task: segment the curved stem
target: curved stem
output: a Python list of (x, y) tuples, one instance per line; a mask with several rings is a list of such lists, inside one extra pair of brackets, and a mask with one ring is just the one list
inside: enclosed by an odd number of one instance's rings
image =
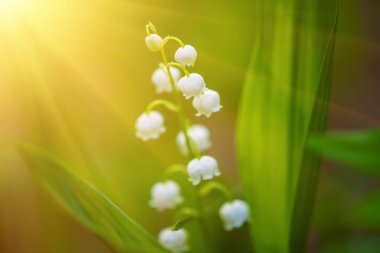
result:
[(170, 62), (166, 64), (166, 65), (170, 67), (170, 66), (174, 66), (182, 70), (183, 73), (187, 76), (189, 76), (190, 75), (188, 71), (185, 67), (178, 63), (174, 62)]
[(179, 109), (178, 106), (177, 106), (169, 101), (165, 100), (155, 100), (148, 104), (148, 105), (146, 109), (146, 113), (149, 114), (156, 106), (161, 105), (165, 106), (168, 109), (175, 112), (178, 112)]
[(222, 194), (228, 201), (232, 201), (234, 199), (232, 194), (223, 184), (216, 182), (210, 182), (206, 184), (200, 189), (199, 193), (201, 196), (205, 196), (209, 194), (211, 191), (215, 190)]
[(180, 39), (174, 36), (166, 36), (164, 39), (164, 44), (165, 44), (170, 40), (176, 41), (181, 47), (184, 47), (185, 45)]

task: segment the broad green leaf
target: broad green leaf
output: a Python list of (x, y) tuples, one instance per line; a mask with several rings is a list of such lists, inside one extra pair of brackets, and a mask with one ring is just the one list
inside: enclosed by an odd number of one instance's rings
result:
[(66, 165), (54, 156), (41, 148), (28, 144), (22, 144), (20, 150), (24, 159), (37, 179), (48, 192), (67, 210), (77, 219), (108, 244), (118, 251), (127, 252), (138, 252), (167, 253), (167, 251), (160, 246), (156, 240), (134, 221), (128, 217), (125, 213), (101, 192), (85, 180), (72, 173)]
[(333, 51), (337, 14), (337, 2), (329, 0), (254, 0), (254, 9), (253, 13), (255, 42), (250, 65), (247, 75), (240, 106), (237, 137), (238, 158), (243, 189), (251, 209), (251, 236), (257, 253), (275, 252), (302, 252), (307, 239), (311, 211), (318, 173), (319, 159), (304, 152), (306, 140), (310, 133), (324, 131), (327, 103), (330, 87), (330, 65)]
[(361, 168), (369, 172), (380, 174), (380, 129), (373, 129), (373, 130), (353, 132), (330, 133), (325, 135), (321, 135), (311, 136), (308, 141), (310, 148), (316, 152), (331, 159), (359, 168)]

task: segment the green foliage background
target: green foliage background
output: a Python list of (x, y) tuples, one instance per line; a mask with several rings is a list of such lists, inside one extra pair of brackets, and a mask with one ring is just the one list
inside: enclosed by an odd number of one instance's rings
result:
[[(199, 120), (211, 127), (213, 145), (212, 154), (218, 158), (224, 169), (223, 179), (237, 193), (241, 193), (238, 180), (234, 133), (240, 96), (255, 40), (255, 1), (141, 1), (97, 0), (90, 3), (86, 1), (53, 1), (33, 0), (24, 8), (2, 13), (0, 23), (0, 88), (0, 252), (24, 253), (45, 252), (109, 252), (102, 242), (70, 216), (36, 185), (21, 159), (16, 148), (19, 141), (27, 140), (48, 149), (74, 168), (75, 172), (105, 193), (132, 218), (154, 235), (162, 228), (171, 223), (170, 214), (158, 214), (147, 206), (150, 186), (161, 177), (164, 168), (171, 164), (184, 162), (173, 142), (178, 130), (175, 117), (166, 113), (168, 132), (158, 142), (144, 143), (134, 137), (134, 120), (155, 95), (149, 78), (159, 58), (146, 50), (144, 43), (144, 25), (151, 19), (162, 34), (176, 35), (198, 49), (199, 57), (194, 70), (203, 74), (207, 82), (220, 91), (224, 108), (210, 120)], [(374, 69), (379, 66), (379, 35), (377, 31), (379, 3), (375, 0), (362, 1), (342, 0), (340, 4), (340, 21), (338, 29), (332, 79), (333, 87), (330, 108), (329, 129), (355, 129), (378, 125), (380, 117), (377, 101), (379, 75)], [(373, 210), (377, 210), (374, 199), (379, 195), (372, 191), (378, 188), (379, 180), (328, 162), (322, 171), (310, 246), (320, 252), (341, 252), (349, 249), (353, 252), (376, 252), (376, 242), (379, 238), (379, 231)], [(250, 245), (247, 227), (242, 230), (227, 234), (222, 231), (215, 233), (215, 238), (226, 238), (215, 246), (228, 252), (243, 251)], [(368, 198), (369, 202), (357, 211), (349, 212)], [(214, 220), (214, 228), (221, 228), (220, 221)], [(371, 196), (365, 196), (371, 190)]]

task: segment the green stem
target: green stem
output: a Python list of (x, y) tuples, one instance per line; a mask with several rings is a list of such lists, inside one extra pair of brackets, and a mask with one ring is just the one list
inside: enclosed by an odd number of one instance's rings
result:
[(180, 64), (175, 62), (170, 62), (166, 64), (166, 65), (170, 67), (170, 66), (174, 66), (182, 70), (182, 71), (187, 77), (191, 75), (190, 74), (186, 68)]
[(189, 135), (188, 134), (188, 127), (186, 123), (186, 118), (181, 100), (179, 95), (179, 91), (176, 86), (172, 75), (170, 71), (170, 67), (168, 64), (166, 54), (164, 48), (162, 48), (161, 51), (162, 58), (164, 63), (165, 64), (172, 88), (175, 92), (175, 98), (178, 109), (178, 117), (180, 128), (181, 128), (183, 133), (184, 133), (186, 144), (188, 151), (189, 159), (191, 159), (195, 158), (195, 153), (191, 144), (191, 139)]
[(227, 201), (231, 201), (234, 199), (232, 194), (223, 184), (216, 182), (209, 182), (200, 189), (199, 193), (201, 196), (205, 196), (209, 194), (211, 191), (215, 190), (221, 193), (227, 200)]
[(177, 106), (169, 101), (165, 100), (158, 99), (160, 100), (155, 100), (148, 104), (147, 108), (146, 109), (146, 113), (149, 114), (156, 106), (161, 105), (165, 106), (168, 109), (174, 112), (178, 112), (179, 109), (178, 106)]
[(164, 44), (166, 44), (169, 40), (173, 40), (177, 42), (181, 47), (184, 47), (185, 45), (179, 38), (172, 36), (166, 36), (164, 39)]

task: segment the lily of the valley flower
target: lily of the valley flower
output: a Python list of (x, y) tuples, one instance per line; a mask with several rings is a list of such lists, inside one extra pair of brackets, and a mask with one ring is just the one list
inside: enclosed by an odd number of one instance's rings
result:
[(160, 135), (166, 131), (166, 129), (164, 126), (164, 119), (160, 112), (155, 111), (151, 111), (149, 114), (145, 113), (139, 116), (137, 120), (135, 125), (136, 129), (136, 135), (144, 141), (146, 141), (150, 139), (155, 139), (159, 138)]
[(180, 193), (180, 188), (178, 184), (174, 181), (170, 180), (167, 180), (169, 181), (157, 183), (152, 186), (151, 193), (151, 199), (149, 203), (150, 206), (157, 209), (159, 211), (163, 211), (167, 209), (172, 209), (183, 202), (183, 198)]
[(187, 170), (189, 175), (189, 180), (195, 185), (199, 184), (202, 178), (204, 180), (209, 180), (213, 178), (214, 176), (218, 176), (221, 174), (219, 170), (217, 161), (212, 157), (210, 156), (202, 156), (200, 159), (196, 158), (190, 161), (187, 166)]
[(147, 36), (146, 35), (145, 41), (147, 46), (150, 51), (155, 52), (160, 51), (164, 45), (164, 41), (159, 35), (155, 34), (151, 34)]
[(190, 248), (187, 246), (188, 234), (187, 236), (187, 231), (183, 229), (180, 229), (176, 231), (172, 230), (169, 228), (165, 228), (159, 233), (158, 238), (159, 241), (162, 246), (167, 249), (175, 253), (179, 253), (187, 251)]
[[(205, 126), (200, 124), (196, 124), (189, 127), (188, 132), (189, 137), (193, 140), (195, 145), (199, 152), (201, 152), (205, 151), (211, 147), (211, 143), (209, 130)], [(178, 147), (183, 155), (187, 155), (188, 153), (188, 149), (186, 144), (186, 140), (185, 136), (182, 131), (180, 132), (179, 132), (176, 139)]]
[(231, 202), (227, 202), (223, 204), (219, 210), (219, 214), (224, 224), (224, 228), (228, 231), (232, 230), (232, 229), (241, 227), (248, 219), (249, 215), (249, 208), (246, 202), (238, 199)]
[(200, 75), (196, 73), (192, 73), (188, 76), (185, 76), (180, 79), (177, 84), (178, 88), (183, 94), (186, 98), (187, 99), (191, 98), (192, 97), (199, 97), (202, 93), (205, 87), (205, 83), (203, 77)]
[(213, 90), (209, 89), (205, 89), (203, 93), (198, 97), (195, 97), (193, 101), (193, 106), (197, 111), (196, 116), (206, 115), (204, 116), (209, 117), (210, 117), (212, 113), (217, 112), (223, 107), (220, 104), (220, 98), (219, 93)]
[(184, 66), (193, 66), (196, 60), (197, 56), (197, 52), (194, 47), (193, 47), (190, 45), (185, 45), (185, 46), (178, 48), (176, 52), (175, 53), (175, 60), (179, 63)]
[[(164, 68), (158, 67), (153, 73), (151, 79), (152, 83), (155, 85), (157, 94), (158, 93), (167, 92), (172, 92), (172, 87), (170, 79), (167, 70)], [(181, 77), (181, 73), (179, 69), (175, 67), (170, 67), (170, 72), (172, 76), (175, 83), (177, 83), (180, 77)]]

